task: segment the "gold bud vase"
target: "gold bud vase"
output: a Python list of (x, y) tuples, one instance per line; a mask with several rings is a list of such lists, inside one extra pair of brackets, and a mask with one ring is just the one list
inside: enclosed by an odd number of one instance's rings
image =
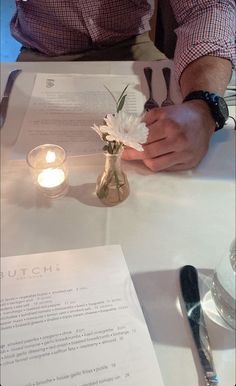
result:
[(118, 204), (124, 201), (128, 196), (130, 191), (129, 186), (128, 180), (126, 175), (122, 169), (121, 162), (121, 157), (123, 149), (120, 149), (118, 153), (112, 154), (108, 152), (104, 152), (105, 158), (105, 167), (103, 172), (98, 176), (97, 180), (96, 189), (96, 193), (98, 197), (104, 205), (109, 206), (113, 206)]

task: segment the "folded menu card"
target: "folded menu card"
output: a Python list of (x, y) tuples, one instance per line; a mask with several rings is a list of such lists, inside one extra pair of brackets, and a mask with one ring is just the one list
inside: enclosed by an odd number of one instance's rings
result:
[(29, 151), (36, 146), (42, 144), (51, 143), (63, 146), (69, 155), (82, 155), (100, 153), (103, 146), (98, 136), (90, 127), (95, 123), (98, 125), (102, 124), (104, 116), (109, 113), (114, 113), (116, 110), (116, 104), (111, 94), (111, 92), (117, 101), (124, 88), (128, 85), (126, 102), (123, 109), (130, 113), (139, 115), (143, 112), (143, 108), (145, 97), (141, 91), (139, 77), (136, 75), (89, 75), (67, 74), (51, 74), (37, 73), (34, 85), (28, 108), (23, 121), (22, 126), (13, 151), (12, 157), (16, 159), (24, 159)]
[(148, 331), (120, 246), (105, 246), (88, 249), (74, 250), (2, 258), (1, 269), (1, 381), (1, 386), (37, 386), (41, 385), (70, 386), (120, 385), (125, 386), (163, 386), (159, 367)]

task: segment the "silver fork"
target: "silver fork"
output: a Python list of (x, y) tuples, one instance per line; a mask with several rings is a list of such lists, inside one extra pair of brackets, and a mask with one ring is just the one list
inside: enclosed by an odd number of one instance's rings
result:
[(154, 100), (152, 90), (152, 68), (148, 67), (145, 67), (144, 70), (144, 72), (148, 87), (149, 91), (149, 97), (145, 103), (144, 105), (144, 109), (147, 111), (152, 109), (156, 107), (159, 107), (158, 103)]
[(165, 81), (167, 93), (166, 99), (161, 103), (161, 107), (165, 107), (167, 106), (174, 105), (174, 103), (171, 98), (170, 95), (170, 82), (171, 72), (170, 68), (166, 67), (162, 69), (163, 74)]

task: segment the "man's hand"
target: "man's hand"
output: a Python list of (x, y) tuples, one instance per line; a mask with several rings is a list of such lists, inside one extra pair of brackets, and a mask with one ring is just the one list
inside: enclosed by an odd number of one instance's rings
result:
[[(192, 168), (198, 165), (207, 152), (211, 136), (215, 129), (215, 123), (210, 112), (208, 105), (203, 100), (193, 100), (182, 104), (160, 108), (156, 108), (147, 113), (144, 120), (149, 128), (149, 134), (147, 143), (143, 145), (145, 151), (139, 152), (127, 147), (123, 154), (123, 158), (127, 160), (134, 160), (141, 159), (147, 167), (154, 171), (166, 170), (167, 171), (184, 170)], [(184, 70), (180, 79), (180, 86), (183, 98), (192, 91), (203, 90), (216, 93), (223, 95), (230, 78), (232, 70), (232, 64), (230, 60), (223, 58), (212, 56), (202, 56), (189, 64)]]
[(147, 143), (143, 145), (144, 151), (140, 152), (130, 148), (126, 148), (123, 154), (123, 158), (127, 160), (143, 160), (144, 164), (151, 170), (156, 172), (165, 170), (169, 171), (184, 170), (192, 168), (199, 164), (202, 159), (207, 152), (211, 135), (214, 131), (215, 127), (215, 123), (212, 117), (209, 109), (206, 103), (200, 100), (194, 100), (178, 105), (160, 108), (156, 108), (145, 114), (144, 120), (149, 129), (149, 134)]

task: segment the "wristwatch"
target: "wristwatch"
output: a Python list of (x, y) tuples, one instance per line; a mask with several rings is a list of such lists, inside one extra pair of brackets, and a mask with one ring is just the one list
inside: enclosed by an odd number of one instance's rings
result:
[(216, 122), (216, 126), (215, 131), (220, 130), (218, 129), (224, 128), (223, 127), (229, 116), (228, 106), (227, 105), (224, 99), (224, 98), (217, 94), (208, 92), (209, 91), (198, 90), (200, 91), (194, 91), (189, 94), (184, 98), (183, 102), (186, 102), (192, 100), (196, 100), (196, 99), (205, 101), (208, 105), (210, 109), (212, 116)]

